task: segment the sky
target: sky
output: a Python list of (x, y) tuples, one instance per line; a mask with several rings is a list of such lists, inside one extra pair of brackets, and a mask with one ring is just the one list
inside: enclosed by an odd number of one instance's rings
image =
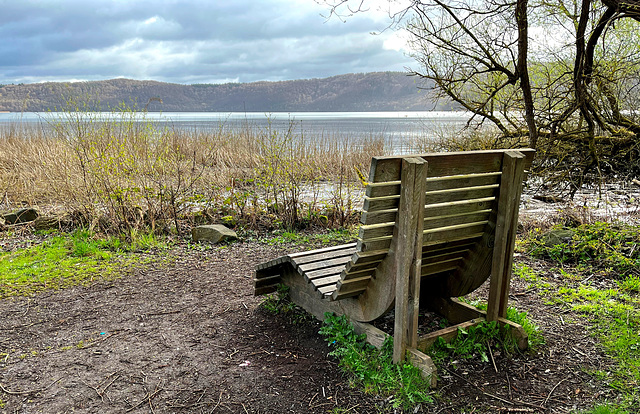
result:
[(0, 84), (58, 81), (67, 82), (121, 78), (162, 81), (182, 84), (269, 81), (322, 78), (341, 74), (382, 71), (403, 71), (415, 63), (406, 53), (401, 31), (384, 29), (390, 24), (388, 13), (382, 8), (390, 4), (385, 0), (367, 0), (368, 11), (343, 19), (335, 17), (327, 18), (329, 8), (312, 0), (0, 0)]

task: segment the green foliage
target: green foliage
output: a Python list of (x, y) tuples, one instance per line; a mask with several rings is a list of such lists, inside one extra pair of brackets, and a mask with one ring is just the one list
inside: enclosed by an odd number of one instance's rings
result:
[[(519, 311), (513, 307), (508, 307), (507, 312), (506, 319), (521, 325), (527, 334), (528, 340), (528, 345), (530, 350), (534, 350), (545, 343), (542, 333), (539, 327), (529, 319), (526, 311)], [(508, 328), (505, 327), (498, 332), (493, 332), (497, 334), (497, 340), (502, 344), (505, 351), (511, 353), (516, 350), (516, 344), (509, 336)], [(482, 310), (487, 310), (487, 303), (472, 302), (471, 304)]]
[(633, 292), (640, 293), (640, 277), (636, 275), (629, 275), (623, 280), (618, 282), (618, 285), (621, 290), (629, 292)]
[(392, 364), (393, 344), (393, 337), (388, 337), (380, 350), (370, 345), (365, 342), (366, 336), (356, 334), (354, 329), (345, 316), (336, 316), (330, 313), (325, 313), (325, 320), (320, 332), (328, 343), (333, 349), (330, 354), (338, 358), (341, 368), (350, 375), (352, 385), (362, 388), (365, 392), (390, 396), (394, 407), (408, 408), (424, 402), (432, 402), (432, 398), (428, 392), (429, 382), (422, 377), (419, 370), (408, 363)]
[[(467, 359), (478, 358), (483, 362), (489, 362), (488, 349), (487, 345), (490, 344), (502, 343), (507, 344), (506, 337), (500, 333), (502, 330), (496, 321), (490, 322), (483, 322), (478, 325), (466, 329), (458, 328), (458, 333), (455, 339), (450, 342), (446, 342), (443, 338), (439, 338), (428, 351), (429, 354), (437, 365), (451, 358)], [(506, 345), (502, 348), (513, 350), (516, 345)]]
[(607, 404), (603, 405), (599, 405), (590, 410), (584, 411), (583, 410), (582, 414), (629, 414), (631, 413), (627, 411), (622, 409), (615, 408), (614, 406)]
[(621, 223), (596, 222), (592, 224), (583, 224), (571, 229), (575, 232), (572, 238), (567, 242), (550, 246), (545, 244), (544, 239), (541, 234), (528, 240), (528, 250), (533, 256), (547, 258), (562, 264), (577, 265), (586, 265), (595, 269), (606, 271), (619, 277), (629, 273), (640, 265), (640, 251), (637, 247), (640, 242), (640, 232), (638, 227)]
[[(112, 277), (118, 276), (124, 270), (140, 262), (131, 252), (138, 250), (139, 245), (135, 243), (126, 244), (115, 238), (101, 238), (89, 231), (82, 229), (72, 233), (53, 235), (40, 244), (27, 248), (0, 254), (0, 298), (15, 295), (29, 295), (47, 289), (56, 289), (89, 282), (97, 278)], [(152, 246), (161, 246), (154, 242)]]
[(298, 307), (295, 303), (290, 300), (289, 293), (289, 287), (283, 284), (279, 284), (276, 293), (269, 295), (267, 295), (260, 305), (262, 309), (273, 315), (282, 315), (288, 318), (291, 322), (296, 323), (304, 322), (312, 317), (302, 309)]
[(264, 242), (271, 245), (328, 245), (343, 244), (351, 242), (355, 239), (355, 229), (333, 229), (325, 232), (321, 232), (310, 234), (293, 231), (284, 230), (274, 231), (274, 236), (264, 239)]

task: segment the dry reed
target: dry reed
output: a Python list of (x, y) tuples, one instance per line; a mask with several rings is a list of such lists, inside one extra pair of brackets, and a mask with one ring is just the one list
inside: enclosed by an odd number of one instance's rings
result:
[(0, 209), (7, 210), (26, 204), (38, 206), (45, 210), (79, 211), (94, 226), (98, 217), (106, 218), (107, 226), (121, 231), (146, 226), (156, 228), (160, 222), (173, 221), (178, 228), (178, 220), (196, 210), (205, 210), (212, 216), (231, 215), (250, 224), (264, 223), (263, 217), (273, 217), (272, 222), (290, 227), (309, 221), (314, 217), (326, 225), (346, 225), (353, 212), (353, 196), (359, 184), (355, 168), (366, 171), (372, 156), (386, 154), (388, 145), (379, 137), (304, 136), (293, 128), (283, 131), (246, 125), (241, 130), (233, 130), (222, 125), (215, 131), (188, 130), (169, 127), (146, 120), (143, 115), (126, 111), (115, 116), (70, 112), (67, 119), (36, 124), (16, 123), (0, 127)]

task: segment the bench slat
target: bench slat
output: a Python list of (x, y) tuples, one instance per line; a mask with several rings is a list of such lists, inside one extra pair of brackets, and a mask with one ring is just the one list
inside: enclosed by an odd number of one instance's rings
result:
[(303, 252), (295, 253), (287, 255), (289, 258), (294, 259), (300, 258), (305, 256), (314, 255), (320, 253), (346, 249), (355, 248), (356, 242), (347, 244), (312, 250)]
[(343, 265), (337, 265), (339, 266), (334, 266), (312, 271), (304, 272), (302, 273), (308, 281), (312, 281), (317, 278), (320, 278), (332, 275), (339, 275), (344, 270), (345, 266)]
[(304, 272), (308, 272), (325, 268), (341, 265), (345, 265), (351, 260), (350, 256), (346, 256), (342, 257), (339, 257), (335, 259), (329, 259), (317, 262), (314, 262), (297, 266), (295, 266), (299, 271)]
[[(488, 210), (473, 211), (469, 213), (454, 214), (439, 216), (430, 216), (425, 218), (423, 228), (426, 230), (442, 228), (451, 226), (484, 221), (488, 220), (492, 210)], [(358, 239), (365, 241), (393, 235), (395, 223), (384, 223), (370, 226), (361, 226), (359, 232)]]
[(320, 278), (312, 280), (312, 284), (317, 288), (323, 287), (329, 285), (335, 285), (340, 279), (340, 275), (338, 274), (339, 275), (327, 276), (329, 277)]
[[(499, 151), (495, 150), (475, 151), (440, 153), (408, 155), (404, 157), (422, 157), (428, 161), (428, 175), (431, 177), (437, 177), (451, 175), (458, 175), (497, 172), (501, 169), (503, 155), (507, 150)], [(388, 157), (373, 157), (368, 182), (399, 181), (400, 177), (402, 158), (390, 156)], [(517, 149), (526, 157), (524, 169), (529, 170), (536, 150), (529, 149)]]
[(325, 260), (330, 259), (342, 257), (350, 257), (354, 254), (356, 250), (355, 246), (343, 249), (327, 252), (317, 254), (294, 258), (293, 262), (294, 261), (296, 265), (300, 266), (302, 265)]
[[(489, 172), (491, 173), (468, 174), (440, 177), (427, 177), (427, 191), (443, 190), (447, 189), (478, 186), (494, 184), (498, 184), (501, 176), (501, 172)], [(400, 181), (389, 181), (387, 182), (374, 182), (368, 184), (365, 190), (365, 196), (372, 198), (400, 195)]]

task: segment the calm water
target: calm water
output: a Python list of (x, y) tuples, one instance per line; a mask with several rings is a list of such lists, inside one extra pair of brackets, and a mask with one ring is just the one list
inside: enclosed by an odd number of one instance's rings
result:
[[(392, 144), (394, 150), (405, 150), (413, 148), (416, 142), (433, 139), (444, 131), (458, 130), (463, 128), (470, 115), (463, 112), (334, 112), (246, 113), (233, 112), (229, 113), (213, 112), (150, 112), (138, 118), (177, 128), (194, 129), (202, 131), (215, 130), (220, 128), (239, 129), (247, 127), (262, 129), (271, 128), (282, 132), (292, 128), (295, 133), (313, 137), (335, 138), (382, 137)], [(65, 119), (69, 114), (51, 113), (0, 113), (0, 126), (19, 123), (46, 126), (52, 122)], [(105, 119), (112, 114), (94, 114)]]

